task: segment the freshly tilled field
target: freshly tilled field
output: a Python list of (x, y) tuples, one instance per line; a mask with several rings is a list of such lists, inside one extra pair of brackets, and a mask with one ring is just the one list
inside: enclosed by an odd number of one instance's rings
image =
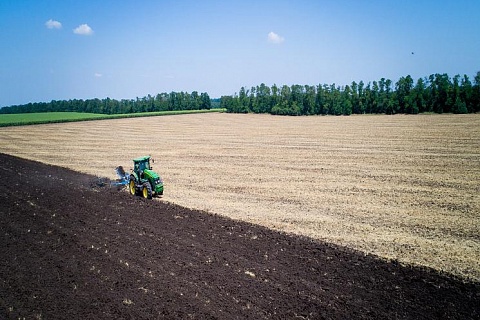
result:
[(279, 232), (260, 226), (178, 206), (169, 203), (128, 196), (123, 192), (99, 183), (98, 178), (63, 168), (26, 160), (0, 153), (0, 297), (0, 319), (479, 319), (480, 284), (462, 281), (428, 268), (405, 266), (343, 247)]
[(203, 114), (133, 119), (127, 119), (4, 128), (0, 129), (0, 152), (61, 166), (94, 175), (115, 178), (114, 169), (118, 164), (130, 169), (132, 158), (147, 154), (156, 159), (154, 167), (165, 179), (165, 201), (284, 231), (327, 241), (409, 264), (426, 266), (476, 281), (480, 280), (480, 115), (357, 116), (343, 117), (280, 117), (260, 115)]

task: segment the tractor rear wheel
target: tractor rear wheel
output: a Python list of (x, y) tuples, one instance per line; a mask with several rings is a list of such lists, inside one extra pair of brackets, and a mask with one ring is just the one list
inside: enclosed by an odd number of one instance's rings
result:
[(129, 190), (131, 195), (136, 195), (137, 191), (136, 193), (136, 185), (135, 180), (134, 178), (130, 178), (129, 186)]
[(148, 199), (152, 199), (152, 188), (150, 182), (146, 181), (148, 182), (143, 183), (143, 188), (142, 193), (144, 198)]

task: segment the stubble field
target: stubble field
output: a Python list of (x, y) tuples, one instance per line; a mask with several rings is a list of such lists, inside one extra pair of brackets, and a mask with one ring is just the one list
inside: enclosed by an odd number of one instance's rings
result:
[(480, 142), (480, 115), (355, 116), (345, 117), (279, 117), (264, 115), (200, 114), (187, 115), (0, 128), (0, 152), (61, 166), (100, 176), (115, 178), (114, 168), (119, 165), (130, 168), (132, 158), (147, 154), (156, 159), (154, 167), (165, 179), (165, 194), (161, 200), (258, 224), (275, 229), (324, 240), (406, 263), (430, 267), (476, 281), (480, 280)]

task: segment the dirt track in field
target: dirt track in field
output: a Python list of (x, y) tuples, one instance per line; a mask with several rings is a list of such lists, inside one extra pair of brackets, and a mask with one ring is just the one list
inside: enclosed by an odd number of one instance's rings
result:
[(389, 263), (356, 251), (277, 232), (258, 226), (198, 211), (193, 211), (162, 201), (148, 201), (111, 188), (97, 185), (97, 178), (65, 169), (0, 154), (0, 283), (0, 318), (53, 319), (277, 319), (474, 319), (480, 317), (480, 284), (461, 282), (430, 269), (404, 266), (397, 263)]
[(165, 199), (183, 206), (207, 211), (281, 230), (331, 242), (407, 263), (428, 266), (480, 282), (480, 115), (355, 116), (347, 117), (278, 117), (262, 115), (206, 114), (115, 120), (5, 128), (0, 129), (0, 152), (11, 154), (100, 176), (114, 177), (114, 169), (118, 164), (130, 169), (132, 158), (149, 153), (158, 160), (154, 165), (166, 182)]

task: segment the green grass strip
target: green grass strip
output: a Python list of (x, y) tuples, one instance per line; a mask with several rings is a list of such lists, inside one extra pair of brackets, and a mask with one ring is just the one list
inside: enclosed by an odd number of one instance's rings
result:
[(56, 123), (71, 122), (84, 121), (101, 120), (127, 118), (161, 116), (171, 115), (190, 114), (202, 113), (223, 112), (227, 109), (222, 109), (199, 110), (189, 110), (167, 111), (135, 113), (121, 114), (111, 114), (113, 115), (90, 113), (68, 112), (57, 112), (35, 113), (7, 114), (0, 114), (0, 127), (15, 126), (41, 124)]

